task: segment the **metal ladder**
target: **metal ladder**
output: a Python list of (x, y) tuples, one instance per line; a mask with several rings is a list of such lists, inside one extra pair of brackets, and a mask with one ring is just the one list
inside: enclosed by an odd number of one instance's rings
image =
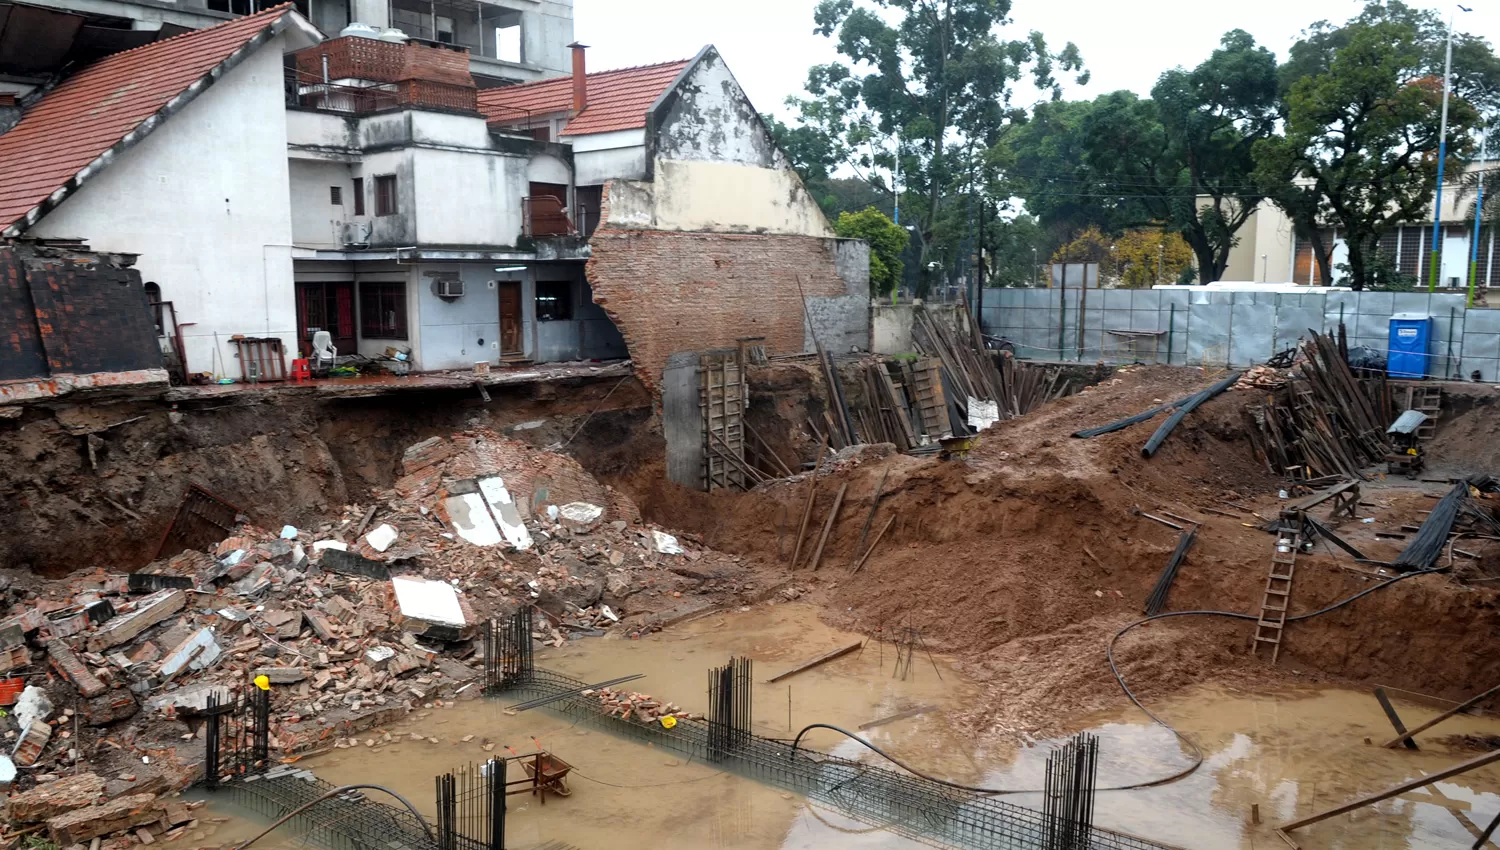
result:
[(1295, 568), (1295, 558), (1301, 542), (1298, 527), (1281, 529), (1278, 534), (1265, 589), (1261, 613), (1257, 625), (1252, 646), (1252, 654), (1257, 654), (1262, 645), (1269, 645), (1271, 650), (1271, 664), (1276, 663), (1284, 630)]

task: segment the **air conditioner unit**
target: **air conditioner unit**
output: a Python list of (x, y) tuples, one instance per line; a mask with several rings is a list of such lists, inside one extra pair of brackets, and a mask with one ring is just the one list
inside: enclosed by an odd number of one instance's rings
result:
[(1459, 288), (1460, 284), (1460, 279), (1456, 276), (1450, 276), (1448, 279), (1448, 288)]
[(464, 295), (464, 283), (462, 279), (453, 278), (437, 279), (437, 293), (438, 297), (455, 298), (460, 297)]
[(342, 223), (342, 241), (345, 246), (362, 248), (368, 246), (373, 228), (372, 222), (367, 219), (354, 219)]

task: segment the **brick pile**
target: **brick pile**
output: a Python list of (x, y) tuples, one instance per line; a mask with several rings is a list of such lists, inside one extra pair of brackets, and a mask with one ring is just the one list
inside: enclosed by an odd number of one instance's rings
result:
[[(403, 478), (374, 505), (347, 505), (339, 519), (311, 529), (264, 529), (245, 522), (207, 551), (184, 551), (128, 577), (96, 569), (20, 588), (0, 576), (0, 597), (14, 602), (0, 618), (0, 658), (18, 658), (10, 673), (30, 684), (13, 714), (0, 717), (14, 764), (23, 766), (8, 817), (14, 830), (42, 823), (60, 847), (104, 837), (104, 846), (119, 848), (175, 833), (189, 818), (172, 819), (165, 796), (201, 778), (205, 710), (210, 696), (247, 688), (258, 675), (268, 679), (272, 696), (270, 748), (275, 759), (351, 743), (360, 731), (397, 720), (408, 711), (479, 695), (477, 624), (525, 605), (536, 608), (534, 640), (551, 646), (618, 628), (634, 636), (654, 626), (653, 602), (671, 605), (683, 592), (754, 591), (742, 559), (705, 550), (689, 535), (662, 547), (659, 529), (643, 524), (633, 502), (588, 476), (573, 460), (527, 447), (484, 430), (416, 443), (403, 455)], [(475, 545), (459, 537), (445, 517), (444, 497), (484, 474), (503, 476), (531, 538), (531, 546)], [(393, 579), (454, 598), (463, 623), (435, 622), (402, 610)], [(624, 714), (647, 723), (679, 710), (638, 693), (607, 691), (600, 694)], [(395, 540), (377, 547), (370, 531), (388, 527)]]

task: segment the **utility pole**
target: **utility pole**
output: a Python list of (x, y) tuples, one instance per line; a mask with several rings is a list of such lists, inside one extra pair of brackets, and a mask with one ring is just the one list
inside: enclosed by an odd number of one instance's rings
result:
[[(1429, 292), (1435, 291), (1439, 273), (1441, 245), (1442, 193), (1446, 152), (1446, 140), (1449, 100), (1451, 95), (1452, 69), (1452, 48), (1455, 14), (1450, 11), (1450, 22), (1446, 43), (1445, 65), (1440, 124), (1440, 132), (1434, 206), (1434, 216), (1429, 275)], [(1466, 12), (1471, 10), (1459, 4), (1457, 8)]]
[(1477, 178), (1476, 210), (1474, 226), (1474, 233), (1470, 248), (1470, 258), (1466, 307), (1473, 307), (1476, 288), (1478, 280), (1477, 269), (1477, 260), (1483, 216), (1485, 162), (1487, 151), (1487, 128), (1481, 133), (1481, 146), (1479, 160), (1479, 172)]
[(893, 215), (893, 223), (900, 225), (899, 208), (900, 186), (899, 182), (900, 176), (900, 157), (899, 132), (895, 136), (895, 164), (892, 189), (894, 198)]

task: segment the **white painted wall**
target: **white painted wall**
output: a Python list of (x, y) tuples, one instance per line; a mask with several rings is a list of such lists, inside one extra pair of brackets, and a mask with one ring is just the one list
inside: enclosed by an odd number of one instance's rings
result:
[[(415, 296), (420, 314), (419, 368), (423, 370), (470, 369), (476, 361), (499, 363), (499, 310), (498, 287), (491, 283), (504, 276), (494, 273), (494, 264), (467, 263), (463, 264), (421, 264), (413, 267), (409, 293)], [(434, 275), (455, 275), (465, 282), (465, 294), (457, 298), (439, 298), (434, 291)], [(523, 290), (523, 305), (529, 301), (529, 293)]]
[(282, 35), (254, 53), (91, 180), (31, 229), (30, 235), (47, 238), (80, 237), (98, 250), (138, 253), (142, 278), (160, 284), (164, 299), (173, 301), (179, 322), (193, 324), (183, 329), (189, 368), (238, 378), (242, 375), (227, 340), (233, 334), (281, 337), (289, 360), (295, 349), (295, 308), (290, 244), (292, 239), (285, 115), (282, 91)]
[(527, 164), (526, 173), (526, 181), (531, 182), (540, 182), (567, 185), (572, 184), (572, 175), (566, 164), (558, 158), (548, 155), (539, 155), (531, 158)]
[[(349, 166), (344, 163), (290, 159), (289, 164), (290, 196), (293, 242), (299, 247), (322, 249), (340, 249), (343, 245), (343, 223), (353, 218), (354, 208), (353, 185)], [(334, 185), (341, 189), (342, 204), (334, 205), (331, 200)]]
[(465, 152), (417, 148), (411, 150), (416, 229), (416, 244), (431, 246), (513, 246), (521, 232), (521, 199), (525, 193), (525, 157), (493, 153)]
[(576, 185), (598, 185), (613, 179), (641, 180), (646, 177), (645, 129), (632, 129), (615, 132), (563, 137), (563, 141), (573, 145)]

